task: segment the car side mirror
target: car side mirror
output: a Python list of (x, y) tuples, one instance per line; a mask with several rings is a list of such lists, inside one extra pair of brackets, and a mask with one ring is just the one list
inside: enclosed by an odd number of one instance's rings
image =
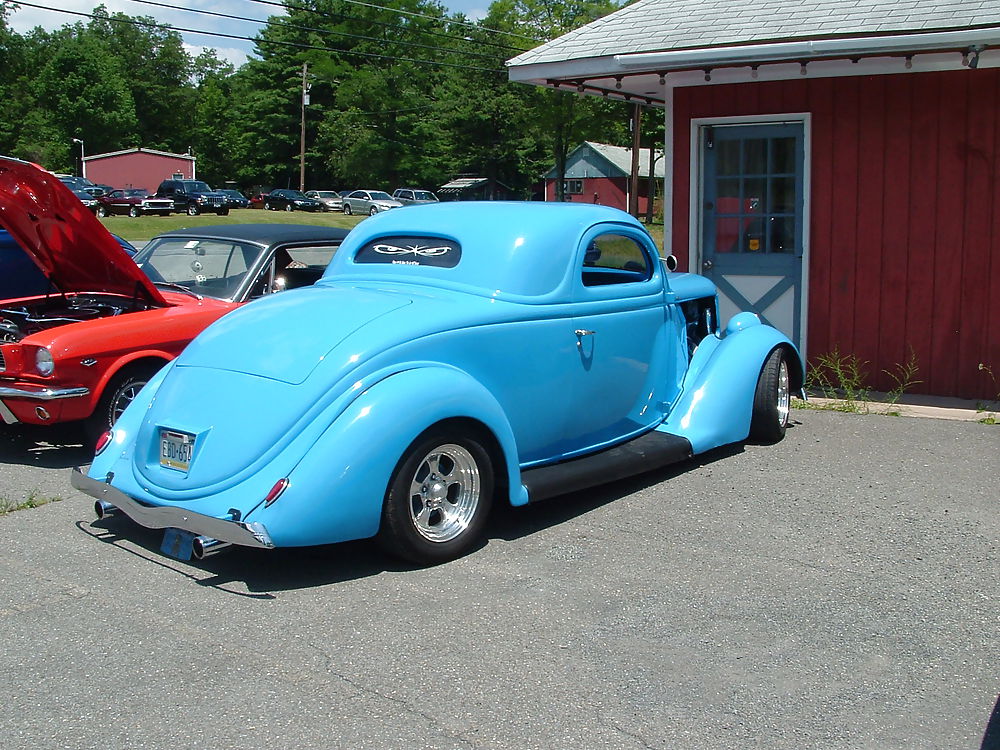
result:
[(672, 255), (672, 254), (660, 259), (668, 271), (671, 272), (676, 271), (678, 264), (676, 257)]

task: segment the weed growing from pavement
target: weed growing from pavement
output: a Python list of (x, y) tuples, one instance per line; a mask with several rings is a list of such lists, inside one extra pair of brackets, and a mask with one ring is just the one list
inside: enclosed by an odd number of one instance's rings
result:
[[(863, 414), (872, 413), (872, 393), (866, 382), (868, 376), (867, 361), (861, 361), (855, 354), (842, 354), (836, 346), (831, 352), (817, 356), (806, 377), (806, 389), (832, 401), (830, 405), (818, 405), (796, 400), (795, 407), (824, 409)], [(906, 362), (902, 364), (897, 363), (892, 370), (882, 370), (896, 385), (876, 402), (880, 405), (876, 412), (899, 417), (900, 411), (894, 408), (906, 391), (921, 382), (917, 377), (919, 370), (915, 353), (911, 346)]]
[(33, 491), (29, 493), (27, 499), (19, 503), (9, 499), (10, 498), (0, 496), (0, 516), (4, 516), (17, 511), (22, 510), (39, 507), (54, 502), (60, 502), (64, 499), (60, 496), (44, 497)]
[[(992, 381), (994, 387), (998, 392), (994, 402), (1000, 402), (1000, 385), (991, 367), (983, 363), (979, 363), (978, 369), (986, 373)], [(985, 424), (998, 424), (998, 417), (996, 413), (991, 413), (979, 421)], [(977, 412), (983, 412), (991, 410), (990, 405), (980, 401), (977, 405)]]

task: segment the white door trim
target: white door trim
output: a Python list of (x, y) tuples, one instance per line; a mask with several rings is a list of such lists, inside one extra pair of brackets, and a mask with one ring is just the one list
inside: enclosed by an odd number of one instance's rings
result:
[(800, 280), (801, 290), (800, 329), (801, 333), (800, 352), (805, 360), (808, 337), (809, 268), (811, 228), (810, 223), (811, 176), (811, 113), (806, 112), (762, 115), (692, 118), (690, 122), (690, 147), (689, 162), (690, 166), (689, 203), (689, 245), (688, 268), (695, 273), (700, 273), (702, 266), (701, 250), (703, 239), (703, 223), (701, 219), (701, 199), (703, 180), (701, 159), (702, 136), (706, 126), (747, 125), (785, 123), (801, 123), (803, 127), (803, 220), (802, 235), (803, 249)]

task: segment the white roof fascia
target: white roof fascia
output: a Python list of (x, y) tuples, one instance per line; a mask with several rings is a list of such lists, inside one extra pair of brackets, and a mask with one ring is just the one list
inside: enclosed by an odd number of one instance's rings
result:
[(814, 40), (681, 50), (613, 55), (614, 63), (626, 69), (635, 67), (665, 69), (682, 66), (810, 59), (911, 51), (941, 50), (1000, 44), (1000, 28), (993, 27), (984, 29), (966, 30), (873, 37)]
[(507, 66), (510, 81), (536, 82), (548, 79), (558, 80), (612, 77), (617, 74), (633, 74), (641, 70), (660, 71), (783, 61), (794, 62), (854, 56), (901, 55), (907, 52), (924, 53), (1000, 44), (1000, 26), (983, 29), (897, 35), (773, 43), (615, 55), (587, 58), (578, 58), (556, 62), (515, 65)]

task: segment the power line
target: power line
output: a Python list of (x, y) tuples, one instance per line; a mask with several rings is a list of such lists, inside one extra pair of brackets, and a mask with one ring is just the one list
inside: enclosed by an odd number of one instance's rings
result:
[[(360, 0), (341, 0), (343, 2), (404, 15), (438, 21), (446, 20), (439, 17), (385, 6)], [(447, 19), (447, 23), (519, 38), (538, 43), (543, 43), (548, 40), (528, 36), (520, 33), (488, 28), (462, 21)], [(320, 12), (314, 10), (272, 0), (248, 0), (251, 2), (282, 7), (286, 7), (313, 12)]]
[(203, 30), (137, 20), (129, 18), (122, 18), (61, 9), (17, 0), (18, 5), (59, 13), (119, 23), (126, 23), (134, 26), (155, 28), (171, 31), (178, 31), (203, 36), (247, 41), (257, 44), (264, 43), (295, 48), (331, 52), (341, 55), (407, 62), (489, 73), (505, 73), (499, 69), (477, 67), (445, 62), (411, 58), (392, 55), (381, 55), (374, 53), (351, 51), (316, 45), (256, 38), (219, 32), (211, 32)]
[[(305, 26), (277, 20), (273, 17), (268, 19), (259, 19), (219, 12), (178, 6), (153, 0), (130, 0), (131, 2), (174, 10), (234, 20), (244, 21), (264, 25), (271, 25), (303, 31), (314, 32), (325, 35), (335, 35), (355, 39), (384, 43), (389, 40), (367, 36)], [(444, 48), (418, 43), (399, 40), (391, 40), (393, 44), (431, 50), (452, 52), (469, 57), (476, 57), (489, 60), (493, 58), (489, 55)]]
[[(245, 0), (258, 4), (277, 7), (287, 10), (289, 9), (333, 19), (348, 20), (362, 20), (366, 23), (382, 26), (398, 30), (399, 26), (374, 19), (359, 19), (358, 17), (316, 9), (294, 4), (289, 0), (285, 2), (279, 2), (275, 0)], [(519, 47), (482, 40), (477, 40), (477, 44), (518, 52), (525, 51)], [(451, 24), (460, 25), (501, 34), (507, 33), (483, 28), (461, 22), (440, 18), (434, 20)], [(458, 37), (445, 33), (426, 30), (422, 33), (454, 40), (458, 39), (467, 40), (467, 37)], [(388, 11), (393, 9), (382, 7), (382, 9)]]

